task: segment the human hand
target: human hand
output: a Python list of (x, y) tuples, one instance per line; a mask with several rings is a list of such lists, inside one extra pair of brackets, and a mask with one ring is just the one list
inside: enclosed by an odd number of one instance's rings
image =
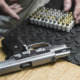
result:
[[(79, 24), (80, 22), (80, 0), (75, 0), (75, 8), (73, 16), (74, 16), (75, 22), (77, 24)], [(74, 0), (64, 0), (64, 11), (66, 12), (70, 10), (72, 6), (72, 1)]]
[(19, 16), (16, 14), (22, 10), (22, 9), (21, 5), (20, 5), (16, 3), (12, 4), (14, 5), (8, 6), (9, 5), (5, 2), (8, 1), (19, 1), (17, 0), (5, 0), (7, 1), (3, 0), (0, 0), (0, 9), (5, 13), (6, 13), (12, 17), (18, 20), (20, 20)]

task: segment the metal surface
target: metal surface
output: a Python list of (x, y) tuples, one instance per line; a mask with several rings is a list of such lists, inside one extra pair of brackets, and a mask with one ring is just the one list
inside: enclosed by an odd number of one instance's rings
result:
[[(1, 75), (13, 72), (22, 70), (23, 69), (30, 66), (36, 67), (34, 66), (42, 65), (47, 63), (54, 62), (58, 59), (62, 57), (64, 57), (70, 55), (70, 50), (65, 44), (63, 45), (50, 46), (42, 47), (43, 48), (40, 47), (39, 49), (39, 47), (33, 50), (28, 51), (24, 51), (28, 54), (24, 56), (26, 57), (25, 58), (21, 56), (20, 58), (20, 55), (17, 55), (17, 58), (16, 55), (14, 59), (7, 60), (2, 62), (0, 62), (0, 75)], [(35, 46), (37, 45), (40, 45), (40, 43), (36, 44), (31, 44)], [(42, 42), (41, 45), (42, 46)]]

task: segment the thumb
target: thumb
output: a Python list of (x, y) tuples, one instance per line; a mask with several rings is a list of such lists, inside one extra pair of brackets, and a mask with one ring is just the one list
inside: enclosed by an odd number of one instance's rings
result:
[(72, 1), (70, 0), (64, 0), (64, 12), (66, 12), (70, 10), (72, 6)]
[(3, 11), (10, 15), (12, 17), (18, 20), (20, 19), (18, 15), (12, 10), (11, 9), (4, 0), (3, 0), (3, 4), (2, 2), (1, 6), (3, 9)]

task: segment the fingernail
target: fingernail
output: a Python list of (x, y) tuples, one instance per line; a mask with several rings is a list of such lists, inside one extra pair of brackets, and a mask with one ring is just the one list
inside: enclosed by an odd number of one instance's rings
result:
[(20, 17), (18, 15), (17, 20), (20, 20)]
[(20, 20), (20, 17), (16, 15), (16, 17), (14, 17), (15, 19)]

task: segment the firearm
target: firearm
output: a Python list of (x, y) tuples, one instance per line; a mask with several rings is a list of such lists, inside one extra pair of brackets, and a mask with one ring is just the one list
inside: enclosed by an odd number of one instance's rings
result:
[(65, 45), (66, 44), (60, 45), (51, 46), (50, 44), (42, 42), (43, 43), (38, 43), (27, 46), (23, 46), (26, 47), (25, 51), (24, 51), (21, 53), (15, 54), (13, 59), (6, 60), (2, 62), (0, 62), (0, 75), (4, 75), (5, 74), (14, 72), (19, 71), (31, 66), (33, 67), (41, 65), (52, 62), (55, 62), (57, 59), (70, 55), (70, 48)]

